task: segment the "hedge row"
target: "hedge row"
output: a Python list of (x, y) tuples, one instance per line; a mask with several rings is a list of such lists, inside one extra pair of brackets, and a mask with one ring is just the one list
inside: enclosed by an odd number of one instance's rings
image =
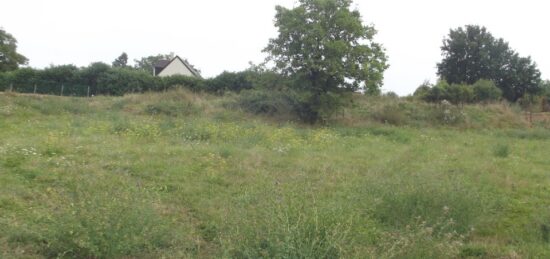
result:
[(60, 95), (73, 96), (102, 95), (122, 95), (128, 93), (137, 93), (149, 91), (162, 91), (175, 86), (184, 86), (194, 91), (206, 91), (216, 93), (222, 93), (226, 91), (238, 91), (252, 88), (254, 80), (258, 77), (257, 72), (249, 71), (235, 73), (225, 72), (217, 77), (210, 79), (205, 79), (183, 76), (156, 77), (144, 71), (127, 68), (115, 68), (103, 63), (94, 63), (82, 69), (72, 65), (53, 66), (43, 69), (24, 68), (9, 72), (0, 73), (0, 91), (7, 91), (11, 90), (16, 92)]

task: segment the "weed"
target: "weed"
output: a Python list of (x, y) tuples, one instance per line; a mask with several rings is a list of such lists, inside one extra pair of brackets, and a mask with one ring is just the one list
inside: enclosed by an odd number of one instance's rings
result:
[(510, 153), (509, 146), (506, 144), (499, 144), (495, 146), (493, 153), (495, 157), (503, 158), (507, 158), (508, 157)]

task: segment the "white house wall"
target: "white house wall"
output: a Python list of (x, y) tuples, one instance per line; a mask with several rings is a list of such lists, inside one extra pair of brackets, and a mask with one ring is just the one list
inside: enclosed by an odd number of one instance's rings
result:
[(177, 75), (194, 76), (192, 72), (177, 58), (172, 62), (157, 75), (163, 77), (168, 76)]

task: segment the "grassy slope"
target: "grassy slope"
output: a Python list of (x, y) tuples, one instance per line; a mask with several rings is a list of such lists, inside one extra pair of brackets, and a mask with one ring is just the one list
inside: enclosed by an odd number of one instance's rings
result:
[[(542, 129), (521, 129), (522, 122), (509, 108), (489, 107), (465, 107), (467, 115), (458, 128), (432, 127), (422, 115), (430, 107), (397, 100), (389, 102), (393, 108), (378, 107), (375, 100), (358, 99), (357, 106), (339, 119), (338, 126), (313, 128), (290, 123), (279, 123), (222, 108), (231, 100), (178, 92), (84, 99), (0, 94), (0, 257), (10, 258), (61, 257), (206, 257), (365, 258), (447, 258), (451, 257), (550, 258), (550, 188), (548, 150), (550, 133)], [(402, 127), (375, 123), (389, 119)], [(485, 128), (489, 123), (507, 128)]]

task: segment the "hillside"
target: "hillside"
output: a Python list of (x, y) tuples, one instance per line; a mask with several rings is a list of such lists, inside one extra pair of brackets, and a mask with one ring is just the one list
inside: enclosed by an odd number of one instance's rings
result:
[(0, 93), (0, 258), (109, 258), (118, 257), (143, 258), (420, 258), (550, 258), (550, 169), (549, 156), (550, 132), (541, 126), (530, 129), (519, 111), (514, 107), (500, 104), (459, 107), (418, 103), (407, 99), (355, 97), (353, 106), (338, 114), (324, 126), (303, 125), (284, 115), (253, 115), (240, 108), (238, 96), (219, 97), (176, 90), (164, 93), (108, 97), (78, 98)]

